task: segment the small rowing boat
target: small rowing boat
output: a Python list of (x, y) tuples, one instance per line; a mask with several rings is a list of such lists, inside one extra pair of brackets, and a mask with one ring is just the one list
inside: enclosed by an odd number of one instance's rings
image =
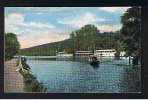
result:
[(99, 67), (100, 61), (96, 58), (98, 57), (92, 56), (89, 58), (90, 65), (91, 65), (95, 67)]

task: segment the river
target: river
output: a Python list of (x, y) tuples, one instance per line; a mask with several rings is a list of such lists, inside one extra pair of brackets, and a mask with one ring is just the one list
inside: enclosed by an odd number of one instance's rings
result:
[(28, 58), (27, 63), (31, 68), (31, 70), (36, 77), (37, 77), (38, 81), (43, 83), (47, 88), (47, 91), (50, 93), (118, 93), (131, 92), (128, 88), (128, 82), (125, 82), (126, 71), (128, 67), (126, 66), (122, 66), (116, 65), (117, 62), (121, 63), (123, 62), (124, 63), (128, 60), (126, 59), (125, 59), (117, 61), (116, 60), (111, 63), (101, 63), (98, 68), (96, 68), (92, 67), (89, 63), (85, 62), (81, 62), (69, 60), (63, 61), (58, 60), (42, 59), (29, 59)]

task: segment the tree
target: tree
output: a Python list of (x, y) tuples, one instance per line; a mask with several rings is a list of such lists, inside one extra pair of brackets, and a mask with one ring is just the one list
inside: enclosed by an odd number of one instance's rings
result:
[(124, 51), (123, 44), (124, 46), (123, 39), (123, 38), (120, 32), (118, 31), (117, 31), (112, 34), (114, 34), (112, 38), (113, 38), (113, 41), (114, 45), (113, 46), (116, 51), (115, 55), (115, 59), (119, 60), (120, 58), (120, 52), (123, 51)]
[(18, 53), (18, 51), (20, 47), (20, 45), (15, 34), (11, 33), (5, 33), (5, 60), (9, 60), (10, 59), (17, 53)]
[(98, 32), (97, 28), (93, 25), (89, 25), (91, 24), (87, 25), (86, 25), (80, 29), (75, 31), (70, 34), (70, 36), (74, 43), (74, 49), (77, 50), (94, 50), (95, 48), (96, 42), (97, 32)]
[(141, 49), (141, 8), (139, 7), (131, 7), (133, 8), (129, 8), (124, 14), (121, 18), (121, 22), (123, 25), (121, 31), (121, 35), (122, 33), (124, 40), (125, 45), (126, 43), (125, 49), (127, 53), (128, 56), (132, 56), (134, 57), (133, 62), (134, 65), (138, 65), (138, 61), (140, 60), (141, 52), (140, 53)]

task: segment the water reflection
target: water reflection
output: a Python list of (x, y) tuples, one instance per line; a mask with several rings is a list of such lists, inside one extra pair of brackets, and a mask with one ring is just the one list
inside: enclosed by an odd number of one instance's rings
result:
[(98, 69), (99, 68), (99, 64), (95, 65), (91, 65), (94, 69)]

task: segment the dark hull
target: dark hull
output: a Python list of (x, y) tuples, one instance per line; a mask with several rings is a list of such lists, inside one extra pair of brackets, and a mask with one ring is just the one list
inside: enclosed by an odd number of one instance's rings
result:
[(95, 67), (99, 67), (99, 62), (98, 61), (96, 62), (90, 62), (90, 66), (91, 65)]

